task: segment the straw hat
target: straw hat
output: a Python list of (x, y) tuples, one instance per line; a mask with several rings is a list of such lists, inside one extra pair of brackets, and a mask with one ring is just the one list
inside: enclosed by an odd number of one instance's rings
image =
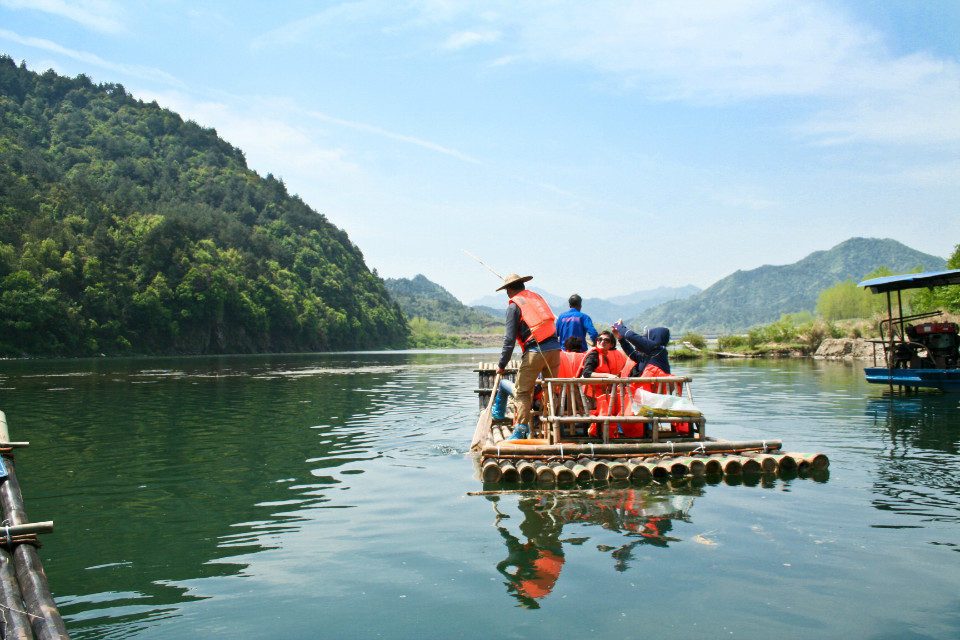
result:
[(509, 274), (504, 280), (504, 284), (495, 291), (503, 290), (512, 285), (520, 283), (524, 283), (532, 279), (532, 276), (521, 277), (517, 274)]

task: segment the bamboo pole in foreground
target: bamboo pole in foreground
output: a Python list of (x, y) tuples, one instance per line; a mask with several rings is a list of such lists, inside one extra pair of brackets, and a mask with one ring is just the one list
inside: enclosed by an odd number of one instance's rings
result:
[[(31, 617), (31, 626), (36, 640), (68, 640), (69, 636), (51, 593), (36, 547), (31, 544), (15, 544), (13, 552), (13, 564), (26, 611)], [(5, 518), (10, 525), (29, 524), (23, 505), (22, 496), (16, 477), (13, 455), (5, 452), (2, 457), (9, 474), (5, 481), (0, 484), (0, 500)], [(5, 414), (0, 410), (0, 442), (10, 442)]]

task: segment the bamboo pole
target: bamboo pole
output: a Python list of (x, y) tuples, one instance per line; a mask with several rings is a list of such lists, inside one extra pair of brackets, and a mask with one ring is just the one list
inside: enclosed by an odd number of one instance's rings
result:
[(555, 473), (557, 483), (572, 483), (577, 481), (577, 477), (573, 470), (566, 466), (560, 463), (556, 463), (552, 467)]
[(596, 480), (607, 480), (609, 476), (609, 467), (605, 462), (598, 460), (585, 460), (584, 465), (590, 473), (592, 478)]
[[(14, 569), (13, 559), (9, 549), (0, 548), (0, 605), (4, 610), (4, 617), (6, 624), (4, 631), (4, 638), (14, 640), (33, 640), (32, 628), (29, 616), (24, 611), (24, 600)], [(0, 438), (8, 440), (6, 420), (4, 413), (0, 410)]]
[(743, 452), (741, 456), (748, 458), (752, 458), (758, 461), (761, 466), (761, 471), (764, 473), (775, 473), (778, 467), (778, 463), (775, 457), (769, 454), (757, 452)]
[(3, 637), (7, 640), (34, 640), (30, 618), (24, 611), (24, 600), (17, 580), (12, 557), (7, 549), (0, 549), (0, 607), (3, 607), (3, 615), (6, 621)]
[(784, 452), (784, 454), (793, 458), (797, 461), (798, 469), (801, 471), (811, 470), (818, 471), (826, 470), (829, 466), (829, 460), (825, 454), (798, 453)]
[(483, 463), (481, 471), (481, 477), (484, 483), (496, 483), (500, 481), (502, 477), (502, 471), (496, 459), (488, 458)]
[[(26, 612), (31, 615), (31, 624), (36, 640), (60, 640), (69, 638), (64, 624), (51, 593), (36, 547), (30, 544), (20, 544), (15, 546), (13, 553), (13, 561)], [(13, 456), (5, 453), (3, 457), (9, 474), (5, 482), (0, 483), (0, 500), (5, 518), (12, 525), (29, 524), (23, 505), (21, 491), (16, 477)], [(0, 410), (0, 441), (9, 442), (9, 437), (5, 414)]]
[(797, 471), (798, 467), (797, 461), (789, 454), (778, 453), (771, 456), (777, 461), (778, 467), (778, 471), (791, 473)]
[(664, 457), (658, 462), (657, 466), (662, 468), (666, 471), (666, 475), (674, 477), (682, 477), (687, 474), (688, 468), (677, 460), (679, 459), (671, 457)]
[(647, 467), (642, 464), (639, 464), (631, 460), (628, 464), (631, 468), (631, 474), (630, 476), (631, 480), (642, 481), (649, 481), (652, 477), (652, 473)]
[(718, 461), (721, 466), (724, 475), (742, 475), (742, 466), (738, 459), (718, 454), (709, 456)]
[(585, 482), (592, 479), (592, 475), (589, 469), (587, 469), (583, 464), (569, 459), (565, 464), (574, 473), (576, 482)]
[(555, 484), (557, 481), (557, 475), (553, 468), (549, 465), (544, 463), (537, 466), (536, 473), (537, 482), (541, 484)]
[(536, 468), (531, 461), (523, 460), (516, 464), (521, 483), (532, 483), (536, 481), (537, 475)]
[(762, 466), (759, 461), (754, 458), (740, 456), (735, 459), (740, 463), (742, 472), (743, 474), (754, 475), (762, 472)]
[(647, 457), (649, 458), (639, 458), (637, 464), (646, 469), (650, 477), (657, 479), (661, 479), (666, 478), (669, 474), (668, 469), (659, 465), (659, 458)]
[(628, 479), (631, 474), (631, 470), (625, 463), (618, 461), (614, 461), (609, 467), (609, 478), (616, 480), (621, 480)]
[(499, 464), (502, 474), (502, 481), (512, 483), (519, 482), (520, 478), (519, 472), (514, 464), (508, 460), (501, 460)]

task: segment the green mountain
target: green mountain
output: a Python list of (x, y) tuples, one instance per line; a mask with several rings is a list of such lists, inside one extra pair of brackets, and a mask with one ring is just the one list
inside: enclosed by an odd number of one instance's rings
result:
[(287, 190), (272, 174), (262, 177), (247, 167), (243, 152), (218, 137), (215, 131), (181, 119), (176, 113), (133, 99), (119, 84), (94, 84), (83, 75), (70, 79), (49, 71), (39, 75), (0, 55), (0, 355), (72, 356), (105, 353), (207, 353), (305, 351), (404, 346), (410, 330), (399, 307), (390, 299), (382, 281), (366, 267), (361, 252), (342, 231)]
[[(639, 291), (629, 294), (606, 299), (589, 297), (582, 300), (582, 311), (590, 316), (595, 324), (611, 324), (621, 318), (630, 318), (651, 307), (669, 301), (689, 297), (701, 290), (691, 284), (681, 287), (660, 287), (655, 289)], [(503, 317), (503, 308), (506, 303), (506, 296), (501, 293), (500, 295), (489, 295), (475, 301), (470, 306), (475, 309), (491, 313), (495, 311), (498, 317)], [(532, 286), (531, 289), (542, 295), (557, 315), (569, 310), (568, 297), (559, 296)]]
[(667, 326), (676, 336), (685, 332), (714, 333), (744, 332), (751, 327), (776, 321), (784, 314), (815, 310), (817, 299), (821, 291), (839, 282), (850, 280), (858, 282), (866, 275), (880, 266), (886, 266), (896, 273), (908, 272), (921, 265), (924, 270), (944, 269), (945, 259), (914, 250), (892, 239), (851, 238), (827, 251), (818, 251), (791, 265), (777, 266), (766, 265), (750, 271), (737, 271), (697, 294), (685, 299), (662, 304), (647, 310), (629, 321), (632, 326)]
[(387, 279), (384, 284), (391, 295), (409, 319), (418, 317), (432, 323), (440, 332), (458, 334), (480, 334), (503, 329), (503, 318), (464, 305), (455, 297), (439, 285), (432, 282), (421, 274), (412, 279)]

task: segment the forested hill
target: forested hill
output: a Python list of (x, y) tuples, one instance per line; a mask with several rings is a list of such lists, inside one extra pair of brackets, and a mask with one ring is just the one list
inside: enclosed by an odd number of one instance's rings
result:
[(464, 305), (444, 288), (420, 274), (412, 279), (386, 279), (385, 286), (409, 319), (421, 318), (430, 322), (440, 330), (449, 333), (486, 333), (496, 329), (502, 331), (503, 319)]
[(409, 332), (405, 317), (345, 233), (287, 191), (283, 183), (268, 174), (264, 179), (247, 167), (243, 153), (208, 130), (158, 106), (133, 99), (119, 84), (95, 85), (83, 75), (70, 79), (49, 71), (38, 75), (5, 56), (0, 57), (0, 356), (49, 355), (273, 352), (404, 346)]
[(776, 321), (784, 314), (815, 310), (819, 293), (839, 282), (850, 280), (857, 282), (881, 266), (891, 269), (893, 273), (906, 273), (920, 266), (925, 270), (939, 270), (945, 267), (945, 259), (917, 251), (891, 239), (852, 238), (826, 251), (818, 251), (793, 264), (780, 266), (767, 265), (748, 271), (737, 271), (697, 294), (685, 299), (666, 303), (647, 310), (631, 321), (634, 326), (667, 326), (676, 335), (689, 331), (704, 333), (742, 332), (754, 326)]

